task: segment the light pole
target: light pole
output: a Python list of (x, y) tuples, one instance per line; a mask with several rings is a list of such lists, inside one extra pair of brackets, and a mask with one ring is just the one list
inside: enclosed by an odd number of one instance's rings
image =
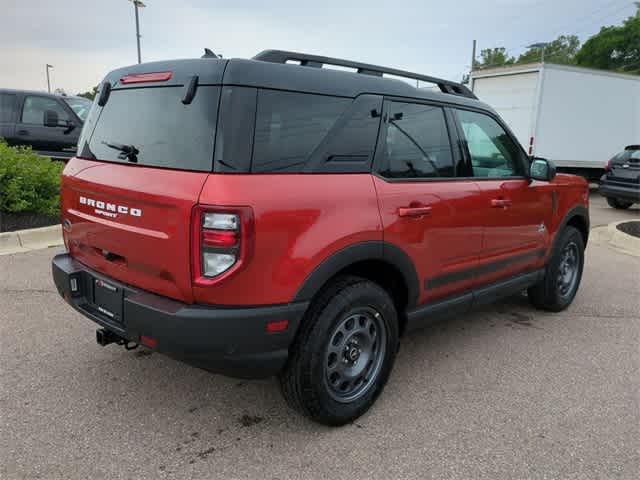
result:
[(137, 50), (138, 60), (138, 64), (142, 63), (141, 62), (141, 57), (140, 40), (141, 36), (139, 30), (139, 11), (138, 13), (139, 8), (143, 8), (147, 6), (140, 0), (128, 0), (134, 4), (135, 14), (136, 30)]
[(49, 64), (46, 64), (46, 73), (47, 83), (48, 93), (51, 93), (50, 78), (49, 69), (53, 68), (53, 66)]
[(549, 42), (539, 42), (530, 45), (526, 48), (531, 48), (540, 49), (541, 51), (541, 63), (544, 63), (544, 59), (545, 49), (549, 44)]

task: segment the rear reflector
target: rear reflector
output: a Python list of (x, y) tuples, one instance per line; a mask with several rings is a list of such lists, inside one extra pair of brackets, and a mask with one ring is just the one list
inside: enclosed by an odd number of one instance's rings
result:
[(140, 339), (140, 343), (145, 346), (149, 348), (155, 348), (157, 345), (157, 340), (153, 338), (146, 336), (141, 336)]
[(125, 84), (168, 81), (172, 76), (172, 72), (152, 72), (148, 73), (132, 74), (126, 75), (120, 78), (120, 83)]
[(288, 320), (281, 320), (279, 321), (272, 321), (268, 322), (266, 326), (266, 330), (268, 333), (272, 333), (281, 332), (287, 329), (288, 325)]

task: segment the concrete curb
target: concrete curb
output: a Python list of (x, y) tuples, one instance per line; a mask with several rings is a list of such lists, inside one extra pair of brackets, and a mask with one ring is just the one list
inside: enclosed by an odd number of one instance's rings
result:
[(640, 256), (640, 239), (625, 233), (617, 229), (617, 225), (628, 222), (626, 221), (613, 223), (608, 225), (607, 228), (611, 233), (610, 245), (620, 249), (631, 252), (636, 256)]
[(54, 225), (54, 226), (39, 228), (22, 230), (13, 232), (0, 233), (0, 255), (4, 255), (17, 253), (63, 245), (62, 234), (60, 225)]
[(616, 250), (634, 256), (640, 257), (640, 239), (627, 234), (621, 231), (616, 228), (618, 224), (625, 223), (631, 220), (625, 220), (608, 224), (608, 225), (595, 228), (591, 231), (592, 238), (596, 243), (607, 244)]

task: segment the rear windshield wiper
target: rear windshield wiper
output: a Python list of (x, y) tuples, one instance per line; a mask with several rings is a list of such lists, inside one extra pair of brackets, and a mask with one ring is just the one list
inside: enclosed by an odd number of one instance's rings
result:
[(128, 145), (116, 143), (110, 143), (103, 141), (102, 143), (108, 147), (117, 150), (121, 152), (117, 157), (122, 160), (126, 159), (131, 162), (136, 163), (138, 162), (137, 155), (141, 152), (133, 145)]

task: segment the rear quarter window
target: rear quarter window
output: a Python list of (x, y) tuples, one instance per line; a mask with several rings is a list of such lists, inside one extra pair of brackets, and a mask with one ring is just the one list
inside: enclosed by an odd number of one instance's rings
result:
[(253, 156), (252, 161), (252, 171), (261, 173), (272, 172), (293, 172), (302, 170), (313, 151), (318, 147), (336, 121), (351, 103), (352, 99), (310, 94), (264, 90), (258, 92)]
[[(185, 105), (181, 102), (185, 90), (180, 87), (155, 87), (116, 89), (112, 90), (107, 103), (102, 109), (92, 110), (90, 116), (99, 115), (88, 143), (88, 150), (82, 149), (82, 155), (92, 157), (98, 160), (127, 163), (128, 161), (118, 149), (108, 146), (119, 145), (133, 146), (138, 150), (137, 163), (141, 165), (199, 171), (211, 171), (212, 169), (217, 110), (220, 88), (211, 86), (199, 86), (192, 103)], [(93, 123), (90, 117), (89, 126)]]

